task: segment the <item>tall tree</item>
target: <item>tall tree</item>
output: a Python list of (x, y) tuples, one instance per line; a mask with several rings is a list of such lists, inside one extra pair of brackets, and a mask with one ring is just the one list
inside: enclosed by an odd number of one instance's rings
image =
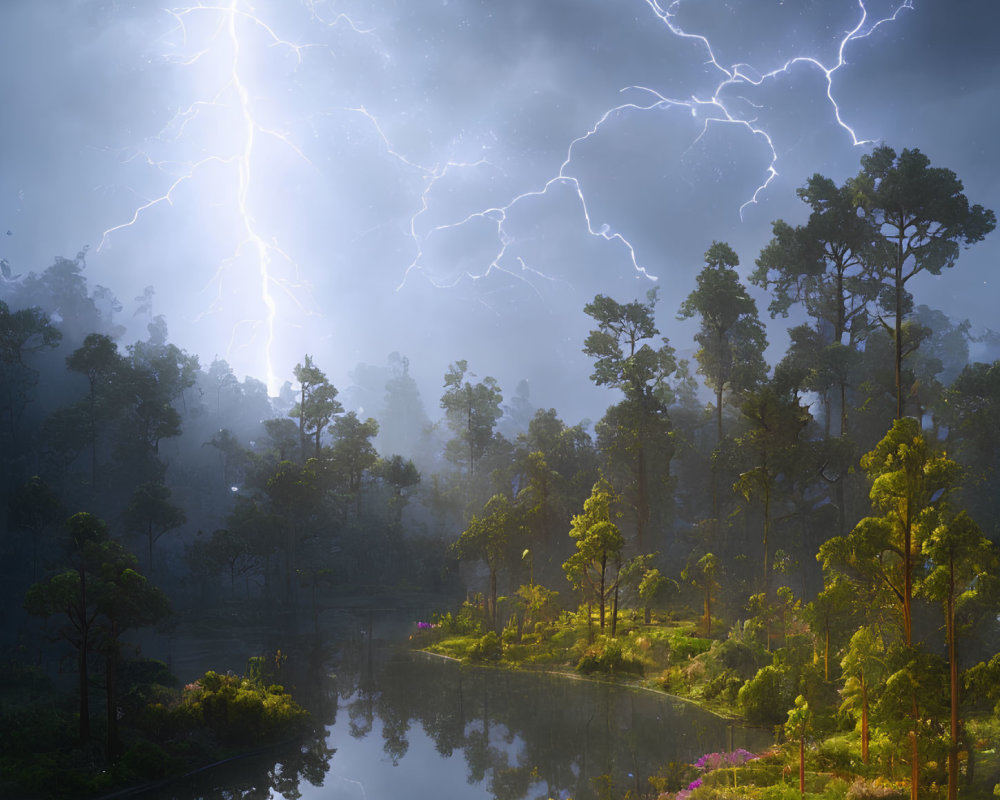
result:
[(927, 516), (920, 521), (923, 528), (921, 554), (933, 567), (920, 586), (921, 593), (942, 603), (945, 616), (947, 655), (949, 667), (950, 733), (948, 760), (948, 800), (956, 800), (958, 783), (958, 756), (960, 737), (960, 687), (956, 629), (959, 607), (970, 602), (984, 585), (988, 585), (991, 575), (996, 575), (997, 559), (995, 551), (973, 520), (964, 512), (955, 513), (951, 508), (939, 508), (936, 514)]
[(635, 301), (624, 304), (599, 294), (583, 310), (599, 324), (585, 339), (584, 352), (595, 360), (591, 378), (598, 385), (607, 385), (621, 390), (625, 396), (624, 401), (610, 408), (597, 428), (600, 447), (608, 454), (612, 471), (626, 470), (630, 477), (623, 483), (633, 496), (636, 513), (636, 542), (640, 554), (646, 551), (645, 533), (650, 520), (651, 486), (655, 480), (660, 484), (658, 496), (663, 495), (673, 449), (670, 435), (671, 425), (667, 408), (672, 395), (667, 379), (677, 368), (673, 349), (664, 336), (660, 338), (655, 323), (657, 289), (648, 291), (646, 303)]
[(489, 584), (487, 602), (487, 615), (491, 630), (496, 631), (498, 627), (497, 610), (498, 574), (511, 550), (513, 539), (522, 528), (521, 512), (506, 495), (496, 494), (485, 504), (481, 515), (473, 515), (466, 528), (455, 543), (454, 550), (460, 559), (481, 561), (486, 564), (489, 575)]
[(962, 504), (978, 522), (986, 527), (987, 533), (993, 541), (1000, 540), (1000, 493), (996, 489), (1000, 476), (1000, 360), (990, 364), (978, 363), (967, 366), (946, 391), (944, 399), (944, 421), (947, 426), (947, 450), (964, 466), (967, 482), (962, 491)]
[(145, 536), (147, 545), (149, 573), (153, 574), (153, 545), (168, 532), (181, 526), (186, 522), (186, 516), (183, 510), (171, 502), (171, 491), (165, 484), (157, 482), (147, 482), (137, 486), (124, 513), (125, 524), (131, 530)]
[(85, 376), (88, 382), (89, 392), (86, 400), (87, 434), (91, 451), (91, 487), (96, 487), (98, 470), (98, 447), (101, 428), (113, 412), (110, 401), (113, 383), (122, 369), (123, 362), (116, 345), (108, 336), (94, 333), (87, 336), (81, 346), (67, 357), (66, 362), (69, 369)]
[(502, 416), (501, 403), (503, 398), (495, 378), (487, 377), (476, 384), (467, 379), (477, 377), (468, 371), (467, 360), (459, 360), (450, 365), (444, 377), (444, 391), (440, 403), (445, 412), (446, 421), (456, 437), (448, 446), (447, 454), (453, 462), (467, 465), (469, 479), (475, 477), (477, 464), (491, 446), (497, 421)]
[(38, 371), (29, 365), (30, 356), (40, 351), (57, 347), (63, 335), (51, 322), (47, 314), (37, 307), (11, 311), (8, 305), (0, 299), (0, 388), (0, 413), (4, 414), (6, 424), (5, 437), (13, 444), (18, 438), (19, 420), (38, 378)]
[(861, 157), (862, 170), (852, 182), (851, 187), (859, 203), (882, 233), (881, 262), (884, 285), (880, 300), (883, 310), (882, 323), (893, 336), (897, 418), (904, 417), (906, 392), (902, 364), (904, 356), (903, 323), (911, 311), (912, 301), (907, 286), (914, 277), (924, 272), (938, 276), (943, 269), (953, 267), (958, 257), (961, 244), (968, 246), (981, 240), (996, 227), (995, 213), (977, 204), (971, 206), (955, 173), (949, 169), (931, 167), (929, 158), (918, 150), (904, 149), (898, 156), (890, 146), (878, 146), (871, 154)]
[(105, 683), (107, 723), (107, 756), (110, 761), (116, 758), (118, 749), (118, 703), (117, 676), (122, 645), (121, 638), (126, 631), (156, 624), (169, 614), (169, 603), (162, 591), (152, 585), (136, 569), (137, 559), (116, 541), (103, 543), (93, 591), (96, 607), (101, 615), (97, 645), (105, 658)]
[[(893, 599), (904, 645), (909, 652), (913, 645), (913, 605), (916, 569), (920, 552), (919, 525), (936, 513), (935, 504), (944, 503), (957, 486), (960, 468), (957, 463), (937, 452), (925, 438), (916, 419), (908, 417), (896, 420), (890, 430), (874, 449), (862, 458), (861, 464), (872, 482), (870, 494), (873, 510), (880, 514), (862, 519), (848, 537), (833, 537), (821, 547), (820, 554), (826, 568), (838, 569), (846, 575), (862, 582), (882, 585)], [(919, 721), (915, 684), (910, 701), (911, 779), (911, 797), (916, 800), (919, 782), (919, 754), (917, 742)]]
[(700, 348), (695, 354), (699, 365), (698, 372), (704, 376), (707, 385), (716, 393), (717, 441), (721, 443), (723, 436), (722, 408), (725, 395), (741, 393), (759, 384), (766, 377), (767, 367), (763, 354), (767, 343), (764, 328), (758, 317), (756, 304), (742, 284), (735, 268), (740, 259), (727, 243), (714, 242), (705, 254), (705, 266), (697, 277), (697, 287), (682, 303), (678, 317), (683, 320), (698, 316), (702, 322), (695, 339)]
[(107, 525), (102, 520), (86, 512), (80, 512), (69, 518), (66, 524), (69, 535), (71, 567), (31, 586), (25, 597), (25, 608), (30, 614), (45, 617), (59, 617), (63, 620), (57, 632), (76, 652), (79, 694), (79, 738), (82, 744), (88, 742), (90, 737), (90, 703), (89, 656), (95, 645), (94, 639), (99, 609), (97, 604), (98, 594), (94, 590), (95, 574), (100, 564), (101, 549), (108, 541)]
[(12, 494), (9, 501), (9, 521), (12, 528), (23, 531), (31, 536), (32, 552), (32, 580), (37, 580), (37, 569), (39, 541), (44, 532), (65, 515), (58, 498), (45, 481), (38, 476), (33, 476)]
[(353, 499), (356, 509), (359, 502), (363, 478), (375, 465), (378, 460), (378, 454), (371, 440), (378, 434), (379, 425), (372, 417), (362, 422), (355, 412), (351, 411), (337, 418), (332, 426), (334, 440), (330, 453), (330, 466), (349, 498)]
[(763, 577), (762, 590), (769, 593), (771, 533), (774, 494), (780, 480), (789, 485), (793, 482), (791, 476), (800, 466), (796, 462), (800, 444), (800, 437), (811, 419), (808, 410), (802, 406), (795, 390), (779, 377), (754, 391), (747, 393), (741, 407), (742, 414), (749, 424), (749, 430), (735, 441), (738, 456), (747, 460), (749, 468), (741, 472), (733, 487), (747, 500), (759, 499), (763, 507)]
[(299, 401), (288, 415), (299, 420), (300, 448), (300, 458), (306, 459), (306, 441), (309, 436), (314, 437), (314, 457), (319, 458), (320, 454), (322, 432), (336, 415), (343, 411), (342, 405), (336, 398), (338, 391), (328, 380), (322, 370), (315, 366), (310, 355), (305, 355), (303, 363), (295, 365), (294, 375), (299, 384)]
[(601, 631), (605, 629), (607, 604), (611, 600), (612, 610), (611, 633), (615, 636), (617, 617), (617, 604), (612, 598), (617, 596), (618, 583), (624, 545), (624, 540), (617, 525), (613, 522), (611, 506), (614, 498), (610, 484), (601, 478), (593, 487), (590, 497), (585, 501), (582, 513), (573, 516), (569, 535), (575, 541), (576, 552), (562, 565), (569, 581), (583, 593), (589, 605), (596, 600), (598, 606)]
[[(839, 436), (846, 435), (848, 424), (849, 365), (869, 331), (871, 306), (878, 293), (878, 276), (872, 264), (873, 245), (878, 233), (870, 216), (857, 214), (857, 202), (849, 184), (838, 187), (828, 178), (815, 174), (797, 191), (798, 197), (811, 207), (808, 224), (793, 227), (781, 220), (773, 223), (773, 239), (761, 252), (751, 282), (774, 293), (768, 310), (772, 317), (787, 316), (792, 303), (799, 302), (814, 321), (811, 336), (798, 335), (803, 341), (816, 338), (816, 345), (808, 355), (809, 364), (807, 389), (821, 392), (825, 399), (830, 389), (837, 389), (840, 421)], [(832, 403), (827, 402), (827, 431)]]

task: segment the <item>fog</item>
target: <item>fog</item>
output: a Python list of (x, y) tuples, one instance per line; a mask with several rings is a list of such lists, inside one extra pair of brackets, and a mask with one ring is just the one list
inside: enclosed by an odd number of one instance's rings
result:
[[(0, 254), (14, 275), (36, 272), (87, 247), (87, 279), (116, 293), (129, 342), (144, 335), (148, 315), (135, 299), (153, 286), (151, 313), (165, 315), (173, 342), (208, 363), (216, 356), (277, 389), (307, 352), (344, 392), (359, 361), (383, 366), (392, 351), (405, 355), (433, 416), (448, 363), (464, 358), (477, 375), (494, 375), (508, 396), (527, 378), (533, 406), (558, 408), (563, 419), (599, 418), (613, 397), (587, 380), (592, 366), (580, 348), (592, 323), (582, 308), (598, 292), (626, 302), (659, 285), (658, 324), (682, 356), (691, 357), (694, 325), (674, 319), (714, 239), (731, 243), (747, 276), (776, 219), (803, 222), (807, 214), (794, 192), (815, 171), (842, 182), (876, 142), (923, 150), (933, 163), (957, 172), (972, 203), (1000, 207), (996, 92), (1000, 66), (994, 39), (999, 13), (991, 1), (876, 3), (819, 0), (728, 2), (513, 0), (503, 3), (448, 0), (385, 3), (233, 0), (185, 7), (107, 0), (13, 0), (0, 6), (0, 78), (4, 123), (0, 128)], [(915, 299), (982, 329), (995, 326), (997, 237), (963, 254), (954, 270), (913, 284)], [(773, 356), (781, 357), (787, 320), (768, 325)]]

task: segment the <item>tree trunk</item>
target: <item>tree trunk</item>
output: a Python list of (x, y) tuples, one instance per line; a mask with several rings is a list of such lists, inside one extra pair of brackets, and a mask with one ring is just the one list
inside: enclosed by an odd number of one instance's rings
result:
[(896, 419), (902, 419), (904, 415), (904, 407), (902, 377), (902, 315), (904, 286), (903, 285), (903, 260), (902, 227), (897, 245), (897, 254), (894, 272), (895, 293), (894, 348), (895, 363), (894, 367), (896, 391)]
[(957, 800), (958, 773), (959, 725), (959, 694), (957, 653), (956, 649), (954, 600), (955, 594), (954, 571), (954, 558), (950, 555), (949, 564), (949, 588), (947, 600), (947, 631), (950, 686), (950, 743), (948, 755), (948, 800)]
[(641, 440), (638, 444), (637, 465), (637, 484), (637, 548), (640, 555), (645, 554), (644, 533), (649, 516), (649, 506), (647, 482), (646, 458), (645, 449)]
[(706, 588), (704, 600), (704, 617), (706, 636), (711, 636), (711, 580), (712, 580), (710, 576), (706, 576)]
[(867, 683), (862, 670), (861, 677), (862, 703), (861, 738), (862, 762), (867, 765), (870, 763), (869, 746), (868, 694), (868, 688)]
[(805, 758), (805, 737), (804, 734), (800, 736), (799, 749), (799, 783), (800, 795), (804, 796), (805, 780), (805, 770), (804, 766)]
[(112, 623), (111, 641), (106, 656), (106, 674), (105, 678), (107, 711), (107, 759), (110, 764), (115, 760), (118, 748), (117, 687), (116, 683), (117, 675), (117, 657), (118, 653), (117, 634), (117, 625)]
[(491, 630), (497, 633), (497, 575), (496, 570), (490, 569), (488, 611)]
[(602, 556), (599, 591), (599, 604), (600, 626), (603, 633), (605, 626), (606, 598), (606, 556)]

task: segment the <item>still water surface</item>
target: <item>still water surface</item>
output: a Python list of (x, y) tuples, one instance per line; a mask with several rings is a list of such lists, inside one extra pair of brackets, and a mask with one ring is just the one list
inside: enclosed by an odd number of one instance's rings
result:
[(302, 798), (306, 800), (455, 799), (596, 798), (596, 781), (610, 781), (619, 797), (627, 790), (649, 793), (647, 777), (669, 762), (691, 762), (705, 752), (742, 747), (753, 751), (765, 747), (770, 738), (762, 731), (740, 728), (682, 701), (657, 693), (539, 673), (463, 667), (456, 663), (374, 642), (362, 636), (339, 651), (334, 671), (316, 666), (310, 679), (297, 678), (296, 697), (301, 696), (308, 679), (307, 702), (319, 724), (315, 735), (298, 745), (221, 765), (141, 795), (152, 800)]

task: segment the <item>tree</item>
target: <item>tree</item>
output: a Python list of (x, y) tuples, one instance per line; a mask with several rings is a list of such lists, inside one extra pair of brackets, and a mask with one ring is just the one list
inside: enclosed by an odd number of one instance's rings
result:
[[(800, 302), (814, 321), (815, 346), (810, 359), (808, 389), (821, 392), (826, 399), (828, 389), (837, 388), (840, 417), (839, 436), (845, 436), (848, 425), (848, 395), (849, 367), (870, 328), (870, 307), (878, 292), (878, 276), (872, 263), (873, 245), (878, 233), (870, 216), (858, 214), (856, 197), (849, 183), (839, 188), (828, 178), (815, 174), (796, 193), (812, 210), (807, 225), (792, 227), (780, 219), (773, 223), (773, 239), (761, 252), (750, 280), (756, 285), (774, 291), (769, 310), (772, 318), (780, 314), (786, 318), (792, 302)], [(827, 401), (826, 425), (829, 433), (830, 405)]]
[(467, 361), (460, 360), (450, 365), (444, 377), (445, 392), (440, 400), (448, 425), (457, 437), (448, 444), (447, 455), (455, 464), (466, 463), (470, 479), (475, 476), (477, 464), (491, 446), (497, 421), (502, 416), (501, 403), (503, 398), (496, 380), (490, 376), (475, 385), (465, 377), (474, 378), (474, 373), (469, 373)]
[(845, 679), (843, 709), (860, 708), (860, 728), (862, 761), (866, 764), (870, 764), (870, 728), (869, 721), (872, 702), (872, 687), (879, 687), (887, 676), (886, 648), (876, 627), (864, 626), (856, 631), (852, 637), (841, 663)]
[(957, 650), (957, 607), (972, 600), (996, 569), (997, 559), (992, 547), (973, 520), (964, 512), (955, 513), (944, 507), (935, 515), (927, 515), (921, 521), (923, 529), (921, 554), (934, 566), (920, 586), (921, 593), (942, 603), (945, 615), (950, 694), (950, 736), (948, 760), (948, 800), (956, 800), (958, 781), (958, 755), (960, 736), (959, 707), (960, 703), (959, 662)]
[(763, 355), (767, 342), (763, 326), (759, 320), (755, 301), (746, 292), (735, 269), (739, 262), (738, 256), (726, 243), (714, 242), (705, 255), (705, 266), (697, 277), (697, 287), (682, 303), (678, 317), (683, 320), (698, 316), (702, 319), (699, 332), (694, 336), (699, 348), (695, 356), (699, 364), (699, 372), (716, 395), (717, 441), (721, 443), (723, 436), (722, 409), (724, 396), (731, 393), (739, 394), (759, 384), (765, 377), (767, 368)]
[(805, 782), (805, 738), (810, 725), (810, 709), (804, 696), (800, 695), (796, 697), (794, 707), (788, 711), (788, 718), (785, 724), (785, 731), (789, 738), (799, 739), (799, 785), (800, 795), (804, 796)]
[(599, 324), (588, 334), (583, 352), (595, 359), (592, 379), (598, 385), (607, 385), (621, 390), (625, 396), (624, 401), (610, 408), (597, 427), (600, 448), (608, 454), (611, 470), (629, 474), (624, 486), (632, 491), (636, 513), (636, 539), (639, 553), (646, 552), (645, 532), (649, 522), (651, 486), (658, 479), (661, 484), (666, 480), (673, 451), (670, 435), (671, 427), (667, 406), (671, 393), (666, 379), (677, 369), (674, 351), (664, 336), (655, 348), (648, 343), (660, 335), (654, 320), (657, 289), (648, 291), (646, 304), (636, 301), (624, 304), (599, 294), (583, 310)]
[(138, 485), (132, 495), (130, 502), (123, 515), (126, 526), (131, 530), (145, 535), (147, 543), (149, 572), (153, 573), (153, 545), (166, 533), (186, 523), (186, 516), (181, 508), (170, 502), (171, 491), (165, 484), (157, 482), (148, 482)]
[[(222, 463), (222, 485), (228, 488), (239, 482), (243, 477), (245, 470), (250, 458), (248, 451), (242, 446), (236, 436), (228, 428), (221, 428), (207, 441), (202, 446), (212, 446), (219, 453)], [(285, 421), (291, 423), (290, 419)]]
[(298, 460), (301, 446), (298, 428), (291, 419), (283, 418), (276, 418), (263, 420), (264, 428), (272, 447), (276, 453), (279, 462), (284, 461)]
[(39, 540), (46, 529), (53, 525), (65, 515), (58, 498), (45, 481), (37, 476), (33, 476), (14, 492), (9, 501), (9, 520), (13, 528), (21, 530), (29, 534), (32, 541), (32, 580), (37, 579), (37, 568)]
[(66, 362), (69, 369), (85, 376), (88, 382), (89, 391), (86, 403), (87, 413), (87, 434), (91, 451), (91, 487), (96, 486), (98, 469), (98, 442), (100, 426), (109, 418), (113, 411), (110, 405), (112, 386), (122, 368), (122, 359), (114, 342), (107, 336), (95, 333), (87, 336), (81, 346), (67, 357)]
[(481, 561), (486, 564), (489, 574), (489, 585), (487, 601), (487, 615), (492, 632), (498, 629), (497, 610), (497, 582), (498, 574), (511, 548), (512, 539), (522, 527), (518, 510), (506, 495), (496, 494), (484, 506), (482, 515), (473, 515), (464, 531), (454, 545), (454, 550), (460, 559)]
[(333, 417), (343, 411), (343, 407), (336, 399), (338, 391), (328, 380), (323, 372), (313, 364), (312, 356), (306, 355), (303, 363), (296, 365), (293, 372), (299, 384), (299, 400), (288, 415), (299, 420), (300, 448), (300, 457), (304, 459), (306, 452), (306, 440), (308, 436), (314, 437), (314, 456), (319, 459), (322, 433)]
[(609, 600), (613, 595), (611, 634), (615, 635), (618, 609), (616, 601), (624, 540), (616, 524), (611, 521), (611, 505), (614, 499), (610, 485), (602, 478), (593, 487), (590, 497), (585, 501), (583, 512), (573, 517), (569, 534), (575, 540), (576, 552), (562, 565), (567, 577), (577, 590), (581, 590), (589, 603), (596, 600), (599, 610), (600, 628), (604, 631), (606, 619), (606, 608)]
[(96, 574), (96, 581), (92, 588), (96, 608), (103, 617), (98, 627), (98, 648), (105, 655), (105, 676), (107, 723), (107, 753), (109, 760), (116, 757), (118, 740), (118, 699), (116, 685), (122, 634), (128, 630), (156, 624), (169, 614), (169, 603), (165, 595), (136, 570), (137, 559), (117, 542), (107, 541), (102, 544), (99, 564)]
[[(203, 555), (215, 566), (228, 572), (230, 579), (230, 595), (235, 598), (235, 577), (240, 576), (247, 576), (261, 568), (261, 559), (251, 538), (246, 535), (246, 530), (239, 531), (227, 529), (218, 529), (213, 532), (209, 541), (205, 544)], [(249, 582), (246, 588), (247, 601), (249, 598)]]
[(992, 540), (1000, 540), (1000, 493), (995, 490), (1000, 477), (1000, 360), (991, 364), (979, 363), (967, 365), (944, 394), (944, 422), (948, 428), (947, 441), (948, 449), (963, 466), (967, 483), (962, 492), (962, 504), (979, 523), (987, 526), (987, 532)]
[[(870, 494), (873, 509), (882, 515), (863, 518), (848, 537), (834, 537), (822, 546), (820, 554), (826, 568), (835, 568), (864, 583), (881, 584), (894, 600), (905, 648), (909, 651), (912, 647), (914, 581), (915, 565), (920, 552), (919, 526), (936, 513), (935, 504), (944, 503), (957, 484), (959, 469), (957, 463), (936, 452), (922, 434), (917, 420), (908, 417), (895, 420), (891, 429), (875, 448), (862, 458), (861, 464), (872, 482)], [(911, 766), (911, 797), (915, 800), (919, 781), (919, 754), (917, 741), (919, 721), (914, 670), (920, 666), (911, 659), (916, 666), (898, 671), (900, 685), (912, 685), (910, 716)]]
[(38, 371), (29, 366), (29, 356), (42, 350), (55, 348), (59, 343), (63, 335), (51, 322), (48, 316), (39, 308), (30, 308), (11, 311), (6, 302), (0, 301), (0, 391), (0, 409), (6, 418), (7, 435), (12, 442), (17, 439), (18, 421), (30, 397), (30, 393), (38, 380)]
[(351, 411), (337, 418), (332, 425), (334, 441), (330, 453), (330, 464), (349, 494), (356, 499), (359, 495), (364, 474), (373, 468), (378, 459), (378, 454), (371, 440), (378, 434), (379, 426), (375, 419), (369, 418), (362, 422), (355, 412)]
[(718, 558), (712, 553), (707, 553), (692, 565), (685, 568), (682, 572), (682, 579), (689, 581), (704, 592), (703, 599), (703, 622), (706, 636), (711, 636), (711, 621), (712, 599), (719, 586), (716, 576), (719, 568)]
[(392, 494), (390, 499), (391, 515), (394, 522), (398, 524), (407, 500), (407, 489), (420, 483), (421, 475), (412, 460), (406, 459), (397, 454), (387, 459), (380, 459), (376, 462), (373, 472), (389, 486)]
[(897, 419), (903, 417), (906, 396), (902, 368), (904, 353), (903, 324), (913, 304), (906, 286), (914, 277), (923, 272), (939, 276), (943, 269), (953, 267), (958, 257), (960, 244), (968, 246), (981, 240), (996, 227), (995, 213), (977, 204), (970, 207), (961, 182), (952, 170), (931, 167), (929, 158), (917, 150), (904, 149), (898, 156), (890, 146), (880, 146), (861, 159), (862, 170), (850, 184), (857, 201), (882, 233), (880, 256), (884, 286), (880, 299), (883, 312), (881, 322), (892, 335), (895, 348), (894, 359)]
[[(79, 739), (84, 744), (90, 739), (89, 682), (88, 660), (91, 652), (100, 644), (108, 654), (112, 645), (117, 648), (118, 634), (126, 627), (132, 627), (147, 618), (146, 610), (154, 609), (148, 616), (158, 617), (162, 608), (162, 597), (148, 594), (144, 584), (133, 575), (134, 558), (109, 537), (106, 523), (92, 514), (80, 512), (67, 519), (70, 567), (30, 587), (25, 597), (25, 608), (31, 615), (61, 618), (62, 624), (57, 628), (59, 637), (67, 641), (76, 652), (79, 686)], [(113, 676), (108, 690), (114, 694)]]
[(797, 470), (794, 460), (800, 437), (811, 419), (808, 410), (802, 407), (796, 393), (781, 380), (777, 379), (747, 394), (741, 407), (742, 414), (751, 424), (750, 430), (736, 441), (736, 446), (741, 455), (748, 456), (751, 466), (740, 474), (733, 486), (745, 499), (759, 498), (763, 506), (763, 592), (769, 592), (770, 561), (769, 554), (773, 494), (780, 479)]

